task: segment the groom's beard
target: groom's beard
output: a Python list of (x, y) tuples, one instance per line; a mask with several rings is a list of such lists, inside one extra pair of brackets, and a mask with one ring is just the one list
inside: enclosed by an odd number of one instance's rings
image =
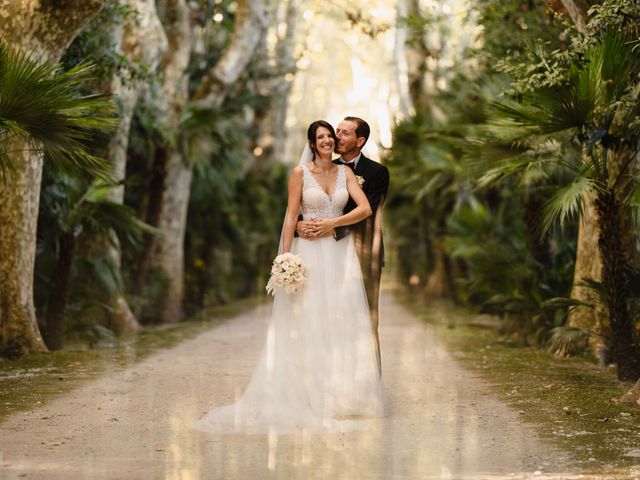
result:
[(352, 151), (347, 150), (343, 147), (337, 146), (334, 152), (340, 155), (351, 154), (355, 153), (357, 156), (357, 151), (356, 149), (350, 150)]

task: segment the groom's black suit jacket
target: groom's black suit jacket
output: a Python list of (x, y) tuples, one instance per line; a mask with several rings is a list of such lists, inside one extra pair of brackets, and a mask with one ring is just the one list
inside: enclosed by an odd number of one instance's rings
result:
[[(389, 171), (385, 166), (368, 158), (361, 154), (360, 158), (357, 165), (354, 170), (355, 175), (364, 178), (364, 183), (362, 188), (370, 204), (373, 213), (372, 216), (357, 224), (345, 227), (337, 227), (335, 237), (338, 240), (353, 232), (367, 245), (367, 249), (371, 249), (373, 242), (379, 241), (379, 251), (377, 248), (372, 260), (379, 262), (380, 266), (384, 265), (384, 248), (382, 240), (382, 235), (379, 224), (379, 217), (382, 205), (387, 194), (389, 186)], [(350, 198), (344, 209), (344, 213), (348, 213), (356, 207), (355, 202)], [(341, 163), (338, 159), (334, 163)]]

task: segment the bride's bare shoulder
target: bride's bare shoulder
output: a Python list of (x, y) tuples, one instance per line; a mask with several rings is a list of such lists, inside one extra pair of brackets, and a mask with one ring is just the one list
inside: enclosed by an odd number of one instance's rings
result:
[(303, 177), (303, 168), (305, 168), (301, 165), (298, 165), (293, 169), (290, 177), (290, 181), (302, 181)]
[(353, 170), (347, 166), (345, 165), (341, 165), (337, 167), (340, 168), (344, 171), (344, 172), (348, 178), (355, 178), (355, 174)]

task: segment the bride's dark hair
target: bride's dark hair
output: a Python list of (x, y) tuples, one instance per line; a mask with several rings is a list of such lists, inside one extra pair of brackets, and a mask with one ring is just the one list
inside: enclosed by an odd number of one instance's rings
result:
[(336, 135), (333, 126), (326, 121), (322, 120), (317, 120), (310, 124), (308, 128), (307, 135), (309, 145), (313, 154), (314, 160), (317, 154), (316, 141), (316, 132), (319, 127), (323, 127), (328, 129), (336, 145), (338, 143)]

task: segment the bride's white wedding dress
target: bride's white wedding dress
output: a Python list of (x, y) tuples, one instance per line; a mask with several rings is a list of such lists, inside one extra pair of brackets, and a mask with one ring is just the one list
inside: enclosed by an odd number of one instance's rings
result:
[[(234, 404), (214, 409), (194, 424), (194, 428), (201, 431), (220, 433), (259, 433), (282, 434), (306, 432), (315, 433), (364, 429), (368, 423), (359, 417), (379, 417), (383, 415), (382, 385), (377, 365), (375, 345), (372, 335), (368, 306), (359, 263), (352, 236), (337, 241), (332, 237), (309, 240), (295, 238), (290, 252), (299, 254), (308, 268), (308, 281), (301, 290), (289, 295), (280, 290), (276, 291), (264, 350), (242, 397)], [(307, 166), (303, 165), (303, 189), (301, 207), (304, 218), (333, 218), (341, 215), (349, 197), (346, 186), (346, 167), (339, 166), (334, 189), (331, 195), (324, 191)]]

